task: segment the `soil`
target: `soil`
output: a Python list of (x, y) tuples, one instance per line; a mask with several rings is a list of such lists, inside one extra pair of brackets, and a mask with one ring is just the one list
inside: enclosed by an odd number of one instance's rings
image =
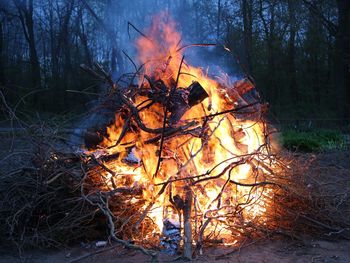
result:
[[(219, 263), (230, 262), (244, 262), (248, 263), (265, 262), (273, 263), (286, 262), (296, 263), (311, 262), (337, 263), (344, 262), (350, 262), (350, 241), (340, 240), (342, 241), (335, 241), (315, 240), (309, 239), (302, 242), (298, 241), (285, 240), (262, 240), (241, 249), (240, 250), (227, 248), (209, 248), (204, 251), (204, 255), (197, 258), (193, 262), (215, 262)], [(112, 249), (96, 254), (94, 253), (106, 249), (104, 248), (87, 248), (77, 247), (58, 250), (34, 250), (25, 252), (20, 256), (4, 252), (1, 252), (0, 263), (16, 262), (59, 263), (63, 262), (98, 263), (118, 263), (151, 262), (150, 258), (139, 252), (125, 249), (121, 246), (117, 246)], [(173, 262), (176, 257), (172, 257), (165, 255), (159, 255), (159, 262)], [(179, 259), (174, 262), (185, 262), (185, 260)], [(76, 259), (86, 256), (86, 258), (79, 260)]]

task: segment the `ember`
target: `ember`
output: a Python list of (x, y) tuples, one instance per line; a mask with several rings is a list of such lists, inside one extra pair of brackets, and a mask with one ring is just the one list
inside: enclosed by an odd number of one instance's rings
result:
[[(107, 212), (116, 235), (128, 239), (151, 246), (163, 245), (172, 253), (177, 250), (180, 233), (183, 238), (184, 255), (191, 259), (192, 245), (196, 244), (196, 251), (201, 251), (205, 242), (213, 242), (228, 245), (239, 242), (248, 228), (273, 226), (266, 213), (274, 207), (272, 201), (276, 190), (274, 180), (281, 169), (281, 165), (271, 150), (269, 127), (264, 119), (266, 106), (261, 103), (255, 87), (249, 79), (245, 79), (231, 83), (228, 76), (224, 74), (220, 77), (211, 77), (200, 68), (192, 67), (184, 57), (185, 48), (180, 46), (181, 36), (175, 29), (175, 22), (164, 22), (164, 15), (154, 19), (152, 26), (145, 36), (141, 36), (136, 43), (138, 50), (138, 61), (142, 66), (131, 76), (125, 76), (129, 81), (127, 87), (107, 81), (112, 86), (109, 98), (117, 98), (122, 105), (115, 111), (115, 121), (96, 136), (99, 140), (86, 138), (86, 155), (91, 156), (98, 165), (88, 171), (88, 178), (91, 184), (98, 185), (99, 190), (109, 195)], [(179, 227), (169, 227), (169, 222), (180, 222)], [(137, 78), (138, 85), (131, 84)]]

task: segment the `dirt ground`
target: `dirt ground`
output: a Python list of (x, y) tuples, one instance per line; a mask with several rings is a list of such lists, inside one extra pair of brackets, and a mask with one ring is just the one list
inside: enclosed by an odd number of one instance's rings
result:
[[(284, 262), (297, 262), (301, 263), (306, 262), (318, 262), (331, 263), (350, 262), (350, 241), (343, 240), (339, 241), (314, 240), (310, 239), (302, 242), (298, 241), (285, 240), (262, 240), (248, 246), (239, 250), (233, 250), (228, 248), (210, 249), (204, 250), (204, 255), (198, 258), (193, 262), (215, 262), (219, 263), (230, 262), (244, 262), (248, 263), (263, 262), (275, 263)], [(0, 259), (0, 263), (14, 262), (57, 263), (63, 262), (98, 263), (119, 263), (150, 262), (150, 258), (141, 253), (125, 249), (120, 246), (115, 247), (106, 251), (106, 248), (84, 248), (78, 247), (56, 250), (35, 250), (24, 252), (21, 257), (15, 254), (7, 253), (3, 251)], [(185, 262), (180, 259), (176, 260), (176, 257), (171, 257), (164, 255), (159, 255), (159, 262)], [(93, 254), (99, 251), (105, 251), (98, 254)], [(88, 256), (85, 258), (81, 257)]]
[[(269, 240), (267, 239), (256, 241), (240, 249), (226, 248), (208, 248), (204, 250), (204, 255), (198, 257), (194, 262), (252, 262), (269, 262), (273, 263), (284, 262), (350, 262), (350, 240), (333, 240), (313, 239), (309, 237), (302, 240), (295, 241), (285, 238)], [(51, 263), (68, 262), (79, 262), (83, 263), (94, 262), (98, 263), (139, 262), (150, 262), (150, 258), (139, 252), (126, 249), (119, 245), (115, 245), (111, 250), (109, 246), (97, 248), (93, 245), (77, 245), (69, 248), (50, 250), (27, 250), (20, 254), (16, 251), (12, 251), (4, 248), (4, 244), (0, 244), (0, 263), (23, 262)], [(314, 155), (316, 161), (312, 165), (310, 172), (310, 187), (312, 188), (314, 184), (323, 184), (327, 185), (330, 182), (338, 182), (336, 189), (330, 189), (330, 191), (340, 193), (344, 201), (349, 203), (350, 187), (350, 150), (324, 153)], [(172, 257), (165, 255), (160, 255), (159, 262), (185, 262), (180, 258)], [(2, 160), (8, 156), (8, 151), (0, 151), (0, 156)], [(310, 154), (296, 154), (296, 158), (301, 158), (310, 157)], [(343, 212), (350, 218), (350, 208)], [(25, 143), (21, 145), (22, 150)], [(348, 203), (345, 207), (350, 207)]]

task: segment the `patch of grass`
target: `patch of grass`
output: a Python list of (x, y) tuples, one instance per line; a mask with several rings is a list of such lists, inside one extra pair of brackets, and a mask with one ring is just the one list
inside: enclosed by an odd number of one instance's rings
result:
[(284, 147), (290, 150), (296, 151), (309, 152), (331, 150), (340, 149), (344, 149), (346, 145), (344, 137), (340, 132), (332, 130), (317, 130), (307, 131), (301, 132), (293, 130), (287, 130), (282, 133), (282, 142)]

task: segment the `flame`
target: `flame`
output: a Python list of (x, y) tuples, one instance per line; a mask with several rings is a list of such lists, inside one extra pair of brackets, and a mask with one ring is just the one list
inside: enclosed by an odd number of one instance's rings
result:
[[(156, 227), (146, 233), (146, 238), (161, 231), (164, 218), (180, 219), (173, 202), (175, 195), (184, 200), (185, 187), (189, 186), (194, 195), (192, 221), (202, 222), (196, 226), (193, 222), (194, 233), (198, 233), (205, 220), (210, 221), (204, 232), (204, 236), (208, 236), (212, 233), (220, 233), (226, 244), (235, 244), (241, 235), (233, 230), (229, 226), (245, 225), (256, 220), (266, 224), (265, 214), (271, 207), (266, 197), (273, 195), (273, 191), (267, 187), (247, 187), (246, 185), (264, 181), (271, 175), (271, 170), (277, 169), (271, 158), (263, 158), (269, 155), (265, 133), (266, 124), (259, 119), (240, 118), (232, 114), (220, 114), (207, 120), (206, 127), (201, 117), (234, 108), (238, 99), (227, 93), (225, 86), (234, 90), (231, 83), (223, 83), (210, 77), (203, 69), (191, 66), (188, 61), (182, 60), (185, 49), (181, 49), (181, 36), (176, 30), (176, 24), (165, 13), (155, 18), (145, 37), (140, 37), (136, 42), (138, 53), (138, 62), (143, 65), (143, 74), (138, 80), (139, 87), (150, 89), (150, 85), (143, 76), (150, 76), (156, 80), (162, 79), (166, 87), (186, 88), (194, 81), (198, 81), (209, 95), (207, 99), (189, 109), (174, 127), (185, 125), (195, 120), (202, 136), (182, 135), (165, 138), (161, 154), (162, 161), (156, 175), (161, 141), (147, 143), (158, 135), (131, 126), (120, 142), (116, 145), (126, 123), (135, 120), (127, 120), (120, 112), (116, 113), (115, 122), (107, 128), (107, 135), (99, 145), (105, 155), (120, 154), (104, 164), (117, 175), (114, 180), (112, 175), (106, 171), (98, 172), (105, 178), (106, 184), (102, 187), (106, 190), (121, 187), (142, 188), (142, 203), (138, 216), (150, 206), (147, 216), (152, 220)], [(151, 129), (157, 129), (163, 127), (164, 107), (161, 103), (154, 103), (139, 112), (140, 119), (145, 126)], [(139, 109), (147, 104), (148, 96), (136, 95), (131, 103)], [(166, 184), (165, 194), (160, 194), (162, 187)], [(98, 150), (91, 150), (89, 154), (96, 154)]]

